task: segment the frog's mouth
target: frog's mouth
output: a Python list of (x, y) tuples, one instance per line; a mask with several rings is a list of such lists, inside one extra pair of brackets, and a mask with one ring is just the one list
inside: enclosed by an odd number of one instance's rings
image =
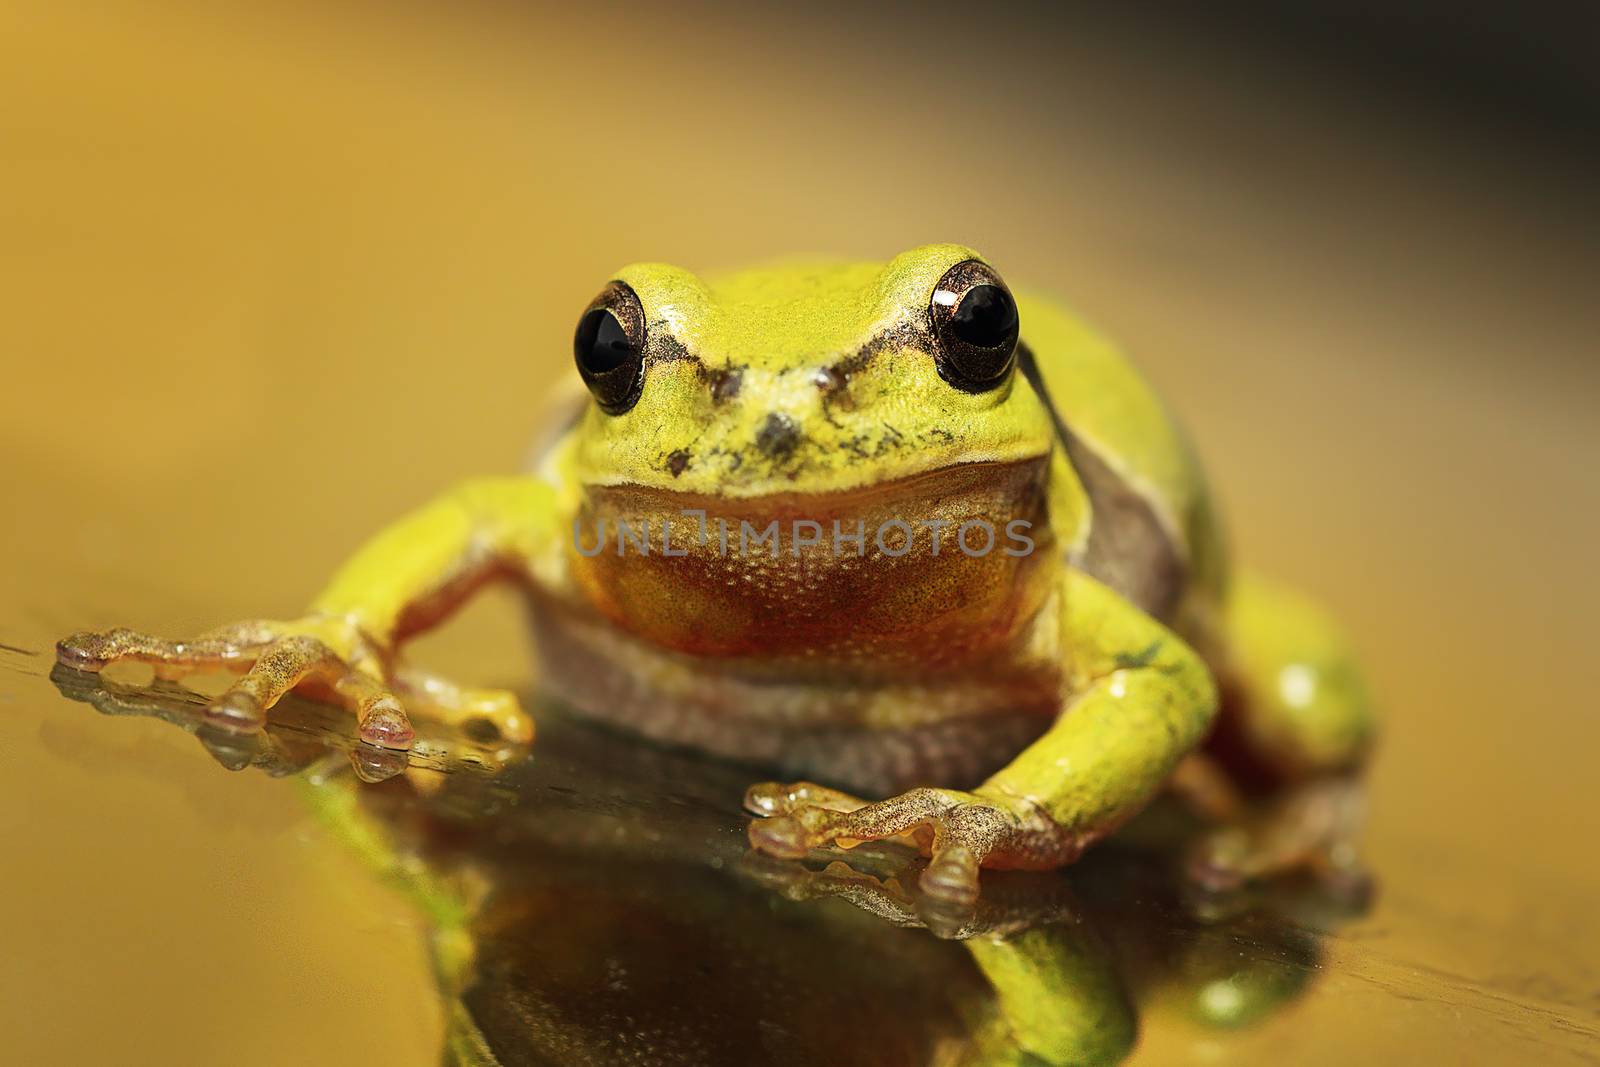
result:
[(660, 542), (661, 533), (671, 531), (674, 550), (683, 543), (679, 535), (711, 536), (724, 527), (736, 532), (746, 525), (762, 529), (776, 522), (783, 533), (791, 525), (815, 524), (831, 537), (837, 525), (842, 536), (862, 529), (871, 542), (882, 527), (892, 531), (923, 527), (955, 533), (965, 524), (986, 525), (1000, 530), (1019, 522), (1038, 530), (1046, 524), (1047, 455), (1020, 460), (963, 462), (858, 487), (812, 491), (782, 491), (746, 496), (726, 496), (629, 483), (587, 487), (578, 526), (591, 536), (600, 529), (638, 531), (648, 527)]

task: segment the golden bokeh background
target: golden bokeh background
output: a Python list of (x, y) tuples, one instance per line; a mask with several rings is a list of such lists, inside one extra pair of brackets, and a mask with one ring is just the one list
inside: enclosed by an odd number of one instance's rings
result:
[[(461, 476), (517, 468), (552, 382), (568, 373), (575, 315), (616, 266), (649, 258), (707, 271), (801, 251), (879, 258), (931, 240), (975, 245), (1014, 283), (1061, 294), (1126, 346), (1196, 433), (1243, 558), (1318, 593), (1351, 625), (1384, 706), (1387, 728), (1372, 776), (1370, 857), (1384, 890), (1375, 915), (1331, 944), (1328, 974), (1284, 1025), (1216, 1041), (1152, 1026), (1137, 1062), (1341, 1062), (1352, 1049), (1411, 1057), (1450, 1041), (1464, 1062), (1491, 1062), (1517, 1041), (1590, 1040), (1597, 974), (1594, 623), (1600, 538), (1595, 171), (1554, 144), (1362, 81), (1316, 78), (1289, 56), (1161, 22), (1023, 9), (1009, 17), (807, 6), (783, 13), (699, 5), (624, 11), (462, 4), (62, 4), (22, 1), (0, 9), (0, 449), (7, 520), (0, 529), (1, 1020), (9, 1062), (284, 1063), (435, 1063), (441, 1022), (414, 917), (311, 826), (291, 790), (257, 775), (228, 776), (168, 725), (103, 719), (60, 698), (45, 679), (56, 635), (116, 623), (180, 635), (241, 616), (293, 614), (363, 536)], [(481, 681), (526, 682), (526, 645), (512, 605), (496, 599), (432, 642), (434, 661)]]

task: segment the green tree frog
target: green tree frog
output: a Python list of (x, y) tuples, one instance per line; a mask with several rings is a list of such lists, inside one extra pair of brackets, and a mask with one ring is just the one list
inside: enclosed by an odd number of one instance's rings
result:
[[(781, 859), (882, 838), (909, 842), (929, 856), (920, 887), (934, 899), (971, 902), (981, 867), (1043, 869), (1067, 864), (1134, 814), (1173, 776), (1191, 777), (1196, 761), (1285, 783), (1351, 772), (1372, 737), (1372, 716), (1344, 640), (1319, 610), (1273, 584), (1230, 578), (1212, 504), (1191, 448), (1155, 396), (1113, 347), (1053, 302), (1013, 292), (977, 252), (948, 243), (913, 249), (885, 263), (788, 263), (705, 281), (672, 265), (638, 264), (621, 269), (581, 315), (575, 338), (577, 372), (589, 391), (526, 476), (474, 479), (381, 532), (346, 564), (301, 619), (239, 623), (178, 643), (124, 630), (73, 635), (57, 646), (63, 664), (92, 671), (124, 658), (153, 662), (166, 677), (224, 665), (242, 674), (208, 709), (214, 722), (251, 732), (291, 688), (349, 706), (364, 742), (403, 750), (413, 741), (411, 715), (492, 720), (509, 739), (527, 740), (533, 728), (510, 693), (462, 688), (409, 668), (398, 655), (405, 641), (446, 618), (490, 579), (511, 578), (528, 589), (547, 690), (583, 712), (662, 741), (768, 766), (795, 780), (754, 785), (746, 795), (752, 846)], [(1247, 855), (1217, 859), (1247, 869)]]

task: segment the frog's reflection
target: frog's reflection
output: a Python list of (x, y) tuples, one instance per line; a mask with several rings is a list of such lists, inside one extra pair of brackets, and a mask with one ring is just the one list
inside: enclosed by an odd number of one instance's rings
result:
[(1064, 873), (988, 873), (976, 911), (944, 915), (916, 896), (916, 872), (893, 847), (861, 846), (843, 862), (778, 862), (748, 852), (742, 815), (726, 799), (739, 796), (750, 770), (644, 745), (541, 708), (541, 734), (534, 752), (456, 731), (421, 735), (412, 753), (386, 752), (350, 741), (337, 711), (291, 698), (264, 733), (247, 737), (206, 732), (199, 698), (175, 686), (123, 690), (107, 679), (58, 668), (52, 677), (65, 694), (108, 713), (156, 716), (192, 733), (223, 766), (294, 777), (331, 830), (412, 897), (426, 915), (449, 1026), (445, 1059), (463, 1063), (1088, 1064), (1119, 1062), (1136, 1044), (1139, 1012), (1176, 1011), (1210, 1028), (1238, 1027), (1266, 1017), (1302, 992), (1319, 962), (1319, 931), (1362, 908), (1361, 894), (1304, 880), (1208, 898), (1186, 891), (1177, 871), (1196, 830), (1176, 809), (1157, 808)]

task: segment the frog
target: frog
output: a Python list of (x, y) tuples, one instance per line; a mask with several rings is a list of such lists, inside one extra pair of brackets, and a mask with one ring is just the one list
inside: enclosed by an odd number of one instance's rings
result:
[[(1013, 290), (983, 255), (960, 244), (930, 244), (882, 261), (790, 260), (706, 278), (665, 263), (637, 263), (618, 270), (580, 314), (573, 341), (576, 383), (526, 472), (470, 479), (380, 532), (356, 552), (298, 618), (246, 620), (178, 641), (123, 628), (72, 634), (56, 646), (62, 665), (92, 672), (132, 659), (170, 679), (221, 668), (238, 677), (207, 705), (213, 726), (260, 732), (275, 702), (292, 690), (349, 709), (363, 744), (402, 752), (414, 742), (417, 715), (452, 724), (486, 723), (519, 744), (536, 728), (512, 692), (459, 685), (406, 662), (404, 644), (447, 619), (489, 583), (509, 581), (525, 591), (544, 691), (596, 721), (664, 743), (770, 769), (745, 795), (751, 848), (780, 861), (886, 841), (921, 853), (920, 890), (928, 899), (971, 907), (984, 869), (1050, 870), (1070, 864), (1168, 789), (1216, 801), (1244, 789), (1279, 789), (1360, 774), (1372, 745), (1376, 719), (1347, 636), (1320, 606), (1279, 584), (1233, 568), (1205, 474), (1187, 434), (1122, 352), (1054, 298)], [(1220, 882), (1303, 862), (1337, 864), (1349, 851), (1344, 828), (1307, 820), (1218, 843), (1195, 867)]]

